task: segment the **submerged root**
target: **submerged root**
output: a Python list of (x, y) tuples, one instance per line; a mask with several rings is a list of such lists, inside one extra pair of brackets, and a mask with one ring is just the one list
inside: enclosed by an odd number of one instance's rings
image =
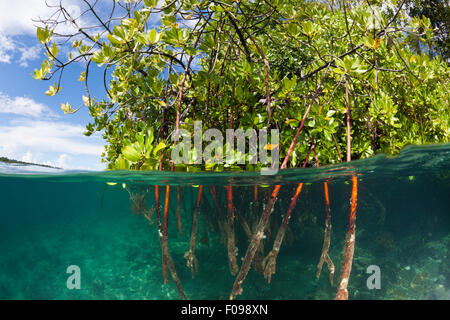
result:
[(135, 194), (133, 198), (132, 196), (132, 210), (135, 214), (139, 215), (147, 211), (146, 202), (146, 194)]
[(180, 193), (180, 188), (178, 185), (177, 190), (177, 207), (175, 217), (176, 225), (179, 232), (180, 236), (183, 236), (182, 223), (180, 211), (181, 211), (181, 200), (182, 194), (184, 190), (184, 186)]
[(202, 196), (203, 188), (202, 184), (199, 187), (198, 195), (193, 215), (192, 220), (192, 226), (189, 251), (185, 253), (184, 257), (187, 261), (187, 265), (191, 270), (193, 279), (198, 270), (198, 261), (195, 255), (195, 251), (197, 235), (198, 231), (198, 223), (200, 211), (200, 204)]
[(268, 283), (270, 283), (272, 274), (275, 274), (276, 268), (276, 261), (281, 245), (283, 241), (284, 237), (291, 215), (292, 211), (294, 208), (298, 197), (303, 187), (303, 183), (299, 183), (299, 184), (289, 206), (288, 210), (285, 216), (284, 216), (282, 224), (278, 231), (276, 238), (274, 242), (273, 248), (263, 261), (264, 271), (264, 278), (268, 279)]
[[(129, 195), (132, 202), (131, 208), (132, 212), (138, 215), (142, 215), (148, 220), (150, 224), (153, 224), (152, 216), (155, 209), (154, 207), (147, 209), (146, 199), (149, 189), (147, 188), (138, 190), (137, 192), (130, 189), (130, 186), (127, 185), (125, 188)], [(158, 204), (159, 202), (159, 194), (158, 196)]]
[(170, 192), (170, 188), (168, 184), (166, 187), (165, 199), (164, 214), (164, 219), (162, 237), (162, 241), (163, 245), (162, 249), (164, 254), (163, 265), (162, 264), (163, 270), (164, 275), (165, 273), (165, 283), (167, 283), (167, 260), (170, 255), (168, 247), (168, 216), (169, 206)]
[(264, 266), (263, 261), (265, 257), (264, 258), (264, 253), (258, 250), (255, 254), (252, 264), (254, 270), (258, 273), (264, 275)]
[(226, 186), (227, 196), (227, 245), (229, 261), (229, 265), (230, 273), (234, 276), (238, 272), (238, 268), (236, 259), (237, 251), (235, 244), (234, 221), (234, 211), (232, 191), (232, 186)]
[(322, 267), (324, 262), (326, 262), (330, 273), (329, 275), (330, 285), (333, 286), (335, 267), (332, 261), (327, 252), (330, 244), (329, 239), (325, 239), (324, 242), (321, 256), (317, 268), (316, 279), (319, 279), (321, 273)]
[(230, 272), (233, 276), (238, 272), (239, 268), (238, 268), (236, 259), (237, 253), (237, 249), (235, 245), (235, 237), (233, 225), (229, 222), (227, 225), (227, 235), (228, 233), (227, 242), (227, 246), (229, 261), (229, 266)]
[(164, 250), (163, 232), (163, 228), (161, 220), (161, 216), (159, 192), (159, 187), (155, 185), (155, 207), (157, 223), (158, 233), (159, 238), (161, 247), (162, 267), (162, 270), (164, 283), (165, 285), (168, 281), (166, 262), (166, 254)]
[(349, 219), (349, 223), (346, 236), (343, 259), (342, 264), (338, 289), (335, 300), (348, 300), (348, 292), (347, 288), (350, 276), (354, 251), (355, 239), (356, 218), (357, 196), (358, 187), (357, 184), (357, 178), (354, 174), (352, 177), (352, 190), (351, 205)]
[(164, 209), (164, 221), (165, 222), (161, 223), (161, 217), (159, 203), (159, 189), (157, 185), (155, 188), (155, 196), (156, 212), (158, 231), (162, 254), (162, 268), (163, 272), (164, 284), (168, 282), (167, 268), (168, 269), (173, 280), (182, 299), (188, 299), (184, 292), (181, 282), (177, 274), (168, 246), (168, 219), (169, 209), (170, 187), (166, 185), (166, 191)]
[(268, 281), (269, 285), (271, 281), (271, 277), (276, 271), (276, 261), (278, 253), (279, 252), (274, 249), (269, 252), (269, 254), (262, 260), (262, 264), (264, 269), (264, 276)]
[(326, 208), (326, 217), (323, 246), (321, 256), (317, 268), (316, 279), (319, 279), (321, 273), (322, 267), (324, 262), (326, 262), (330, 272), (329, 277), (331, 286), (333, 286), (333, 281), (334, 277), (335, 267), (331, 259), (328, 254), (328, 252), (330, 245), (331, 223), (330, 206), (328, 190), (328, 186), (327, 182), (324, 182), (324, 188)]
[(250, 228), (250, 227), (247, 222), (241, 215), (237, 214), (236, 213), (236, 217), (238, 221), (242, 227), (249, 241), (250, 241), (252, 236), (252, 232)]
[(325, 260), (327, 264), (328, 268), (330, 272), (329, 274), (329, 278), (331, 286), (333, 286), (334, 277), (335, 269), (334, 263), (332, 261), (328, 254), (325, 256)]
[(146, 199), (148, 191), (148, 188), (140, 188), (135, 186), (134, 188), (133, 188), (129, 186), (127, 184), (125, 188), (128, 193), (130, 197), (131, 203), (132, 201), (131, 208), (132, 212), (138, 215), (142, 215), (141, 214), (145, 215), (148, 210), (147, 207), (146, 203)]
[[(243, 226), (248, 238), (249, 242), (251, 241), (252, 237), (252, 232), (248, 224), (251, 223), (251, 218), (256, 216), (256, 213), (258, 209), (258, 187), (256, 184), (253, 189), (253, 201), (251, 205), (251, 212), (253, 213), (249, 218), (249, 222), (243, 219)], [(253, 259), (253, 264), (252, 264), (254, 269), (257, 273), (264, 274), (264, 266), (263, 262), (264, 258), (264, 243), (261, 241)], [(256, 223), (252, 226), (256, 229)]]
[(198, 260), (195, 255), (195, 249), (191, 250), (191, 249), (185, 253), (184, 256), (184, 257), (187, 261), (187, 266), (191, 269), (192, 277), (193, 278), (194, 278), (196, 273), (198, 273)]
[(155, 210), (155, 208), (153, 207), (149, 209), (147, 214), (144, 213), (143, 215), (149, 222), (149, 224), (153, 224), (152, 216)]
[[(261, 241), (264, 236), (264, 232), (278, 195), (281, 185), (276, 185), (272, 193), (260, 219), (258, 225), (246, 252), (241, 268), (235, 280), (232, 291), (230, 295), (230, 299), (234, 299), (235, 296), (242, 293), (242, 288), (241, 286), (247, 275), (256, 252), (258, 250)], [(304, 125), (306, 119), (311, 108), (319, 94), (322, 83), (328, 71), (328, 66), (325, 73), (317, 87), (316, 91), (298, 127), (295, 135), (291, 142), (290, 146), (280, 168), (282, 170), (286, 169), (290, 156), (293, 151), (300, 133)]]
[(260, 245), (261, 240), (264, 236), (264, 231), (267, 225), (268, 220), (271, 213), (281, 187), (280, 185), (276, 185), (273, 191), (265, 209), (261, 217), (255, 232), (253, 234), (252, 239), (248, 247), (239, 272), (235, 280), (232, 291), (230, 295), (230, 299), (234, 299), (238, 295), (242, 293), (242, 288), (241, 286), (247, 275), (252, 263), (254, 256)]
[[(171, 274), (172, 279), (173, 279), (179, 293), (182, 298), (182, 299), (187, 300), (188, 298), (185, 294), (183, 289), (181, 281), (178, 276), (172, 258), (169, 253), (169, 255), (167, 257), (167, 265)], [(168, 252), (168, 247), (167, 250)]]

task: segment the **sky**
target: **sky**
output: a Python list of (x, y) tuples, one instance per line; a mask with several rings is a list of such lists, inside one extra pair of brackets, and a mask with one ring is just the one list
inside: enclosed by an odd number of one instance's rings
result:
[[(100, 162), (105, 143), (98, 132), (89, 137), (84, 136), (85, 127), (91, 119), (85, 106), (74, 114), (65, 115), (61, 109), (61, 104), (69, 103), (74, 109), (83, 105), (82, 95), (86, 95), (84, 83), (77, 81), (85, 66), (80, 63), (74, 63), (65, 69), (61, 85), (61, 90), (57, 95), (50, 97), (44, 94), (55, 82), (57, 78), (48, 81), (36, 80), (32, 78), (33, 71), (40, 68), (45, 57), (43, 49), (36, 36), (36, 18), (48, 18), (55, 12), (55, 8), (50, 8), (45, 4), (45, 0), (0, 0), (0, 156), (23, 161), (50, 165), (72, 170), (104, 170), (107, 164)], [(99, 100), (103, 99), (106, 95), (103, 84), (103, 69), (91, 65), (89, 72), (89, 89), (92, 96)], [(60, 1), (73, 17), (78, 17), (87, 7), (83, 0), (47, 0), (51, 4), (56, 4)], [(112, 0), (88, 0), (92, 4), (96, 3), (95, 8), (99, 16), (109, 17)], [(90, 26), (99, 24), (93, 16), (82, 15), (76, 22), (82, 26)], [(160, 23), (160, 13), (154, 12), (148, 22), (150, 28), (158, 27)], [(74, 31), (73, 26), (69, 24), (58, 25), (57, 32), (66, 34)], [(58, 56), (67, 58), (72, 48), (70, 44), (61, 49)], [(193, 28), (195, 20), (185, 21), (180, 19), (181, 27)], [(164, 0), (159, 0), (158, 8)], [(197, 65), (194, 60), (193, 68)]]
[[(83, 84), (77, 81), (79, 74), (82, 70), (81, 65), (75, 64), (65, 71), (60, 93), (52, 97), (45, 96), (45, 92), (53, 82), (35, 80), (31, 76), (34, 70), (39, 68), (44, 58), (42, 47), (37, 40), (35, 24), (32, 20), (41, 17), (49, 17), (54, 9), (47, 8), (44, 0), (0, 0), (0, 156), (23, 161), (46, 164), (73, 170), (103, 170), (106, 165), (101, 162), (101, 154), (104, 149), (104, 141), (98, 133), (88, 137), (83, 135), (86, 124), (91, 120), (86, 107), (74, 114), (66, 115), (61, 111), (61, 103), (68, 102), (74, 107), (82, 105), (82, 95), (85, 94)], [(104, 92), (102, 81), (91, 81), (90, 86), (93, 94), (103, 98)], [(81, 10), (82, 0), (62, 0), (73, 11)]]

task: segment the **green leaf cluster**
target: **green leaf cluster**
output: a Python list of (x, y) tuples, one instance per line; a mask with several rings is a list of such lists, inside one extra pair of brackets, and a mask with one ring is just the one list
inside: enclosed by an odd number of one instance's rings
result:
[[(76, 40), (73, 46), (93, 63), (109, 71), (110, 80), (107, 84), (107, 99), (93, 99), (86, 105), (92, 118), (86, 129), (86, 135), (101, 131), (106, 143), (103, 158), (109, 169), (151, 170), (160, 168), (171, 169), (170, 152), (175, 144), (170, 137), (176, 128), (177, 112), (180, 116), (180, 127), (192, 131), (193, 120), (201, 120), (205, 128), (217, 128), (224, 134), (232, 123), (234, 129), (280, 129), (280, 161), (284, 157), (316, 91), (319, 95), (312, 105), (289, 162), (290, 167), (302, 166), (313, 140), (320, 164), (338, 163), (346, 156), (346, 81), (348, 89), (351, 120), (351, 159), (367, 158), (381, 151), (392, 156), (408, 144), (450, 142), (449, 79), (448, 63), (433, 53), (434, 30), (426, 17), (409, 19), (404, 8), (382, 9), (382, 1), (348, 2), (346, 10), (322, 1), (277, 0), (272, 2), (195, 0), (166, 2), (165, 11), (156, 11), (157, 1), (147, 0), (100, 39), (96, 33), (90, 39)], [(236, 154), (231, 163), (175, 166), (177, 170), (257, 170), (261, 165), (237, 165), (237, 159), (250, 156), (246, 154)], [(49, 57), (34, 74), (35, 79), (42, 79), (58, 66)], [(38, 40), (45, 45), (52, 41), (52, 31), (47, 28), (37, 30)], [(61, 88), (56, 84), (47, 91), (49, 95), (56, 94)], [(184, 26), (190, 18), (195, 19), (195, 26)], [(161, 23), (150, 22), (157, 13)], [(84, 70), (79, 77), (82, 82), (88, 73)], [(268, 111), (268, 92), (271, 106)]]

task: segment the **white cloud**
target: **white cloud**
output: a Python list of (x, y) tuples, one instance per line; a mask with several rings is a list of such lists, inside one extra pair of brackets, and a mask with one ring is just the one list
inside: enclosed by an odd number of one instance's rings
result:
[(25, 162), (29, 162), (32, 163), (34, 162), (34, 158), (32, 153), (28, 151), (24, 156), (22, 156), (21, 160)]
[(105, 168), (100, 161), (100, 156), (103, 151), (103, 141), (99, 135), (94, 135), (88, 138), (81, 133), (86, 129), (82, 126), (65, 123), (46, 121), (18, 120), (14, 120), (6, 125), (0, 125), (0, 155), (15, 159), (21, 159), (28, 162), (41, 163), (47, 164), (68, 169), (87, 169), (100, 170)]
[(68, 166), (66, 162), (68, 159), (68, 155), (64, 153), (65, 154), (61, 154), (56, 161), (56, 167), (63, 168), (67, 168)]
[[(55, 12), (57, 8), (48, 7), (45, 0), (16, 0), (14, 1), (0, 0), (0, 30), (3, 34), (11, 36), (27, 34), (32, 35), (36, 34), (35, 24), (34, 20), (41, 18), (48, 18)], [(69, 12), (75, 14), (80, 13), (80, 9), (75, 0), (63, 0), (62, 2), (64, 6), (68, 8)], [(60, 1), (52, 0), (47, 2), (52, 5), (60, 3), (58, 2)]]
[(39, 58), (40, 56), (41, 50), (41, 46), (37, 45), (39, 46), (34, 46), (19, 48), (20, 53), (21, 51), (21, 56), (19, 60), (20, 66), (24, 67), (28, 67), (28, 61), (31, 60), (35, 60)]
[(82, 154), (87, 155), (100, 155), (104, 147), (100, 144), (92, 144), (92, 138), (83, 135), (85, 128), (82, 126), (69, 124), (60, 122), (21, 120), (11, 121), (9, 126), (0, 126), (0, 146), (13, 149), (18, 145), (31, 148), (37, 148), (42, 152), (58, 152), (78, 155)]
[[(14, 1), (0, 0), (0, 63), (11, 63), (15, 54), (20, 54), (18, 61), (19, 65), (23, 67), (28, 67), (28, 61), (39, 58), (42, 46), (38, 42), (36, 36), (36, 26), (41, 24), (36, 22), (39, 18), (46, 19), (52, 16), (58, 8), (47, 7), (45, 0), (16, 0)], [(63, 4), (69, 13), (75, 17), (80, 16), (80, 6), (76, 5), (76, 0), (62, 0)], [(63, 23), (57, 26), (56, 32), (63, 33), (73, 33), (75, 30), (73, 25)], [(37, 45), (29, 46), (24, 39), (18, 39), (18, 36), (27, 36), (32, 39), (32, 43)], [(47, 0), (50, 5), (58, 4), (60, 0)], [(83, 25), (83, 20), (79, 19), (76, 23)]]
[(21, 67), (28, 67), (28, 60), (35, 60), (39, 58), (42, 48), (40, 44), (32, 46), (27, 45), (23, 42), (20, 42), (13, 39), (13, 37), (4, 35), (0, 29), (0, 63), (11, 63), (13, 57), (16, 53), (20, 53), (20, 57), (18, 61)]
[(11, 38), (4, 35), (0, 32), (0, 62), (6, 63), (10, 63), (12, 55), (15, 50), (15, 45), (12, 39)]
[(40, 117), (56, 117), (56, 115), (46, 106), (33, 100), (33, 99), (26, 97), (10, 97), (4, 94), (0, 90), (0, 113), (8, 113), (21, 115), (25, 116)]

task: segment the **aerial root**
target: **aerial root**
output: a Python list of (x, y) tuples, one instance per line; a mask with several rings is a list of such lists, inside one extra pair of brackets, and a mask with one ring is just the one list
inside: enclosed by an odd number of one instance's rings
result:
[(328, 254), (327, 254), (325, 258), (325, 260), (327, 263), (328, 268), (330, 272), (329, 275), (330, 285), (333, 286), (334, 277), (335, 269), (334, 263), (332, 261)]
[(169, 256), (170, 258), (170, 253), (168, 247), (168, 216), (169, 206), (170, 192), (170, 188), (168, 184), (166, 187), (165, 199), (164, 212), (164, 219), (162, 237), (162, 243), (163, 257), (162, 266), (164, 277), (164, 281), (165, 285), (168, 281), (167, 272), (167, 260)]
[(330, 245), (331, 224), (330, 205), (328, 189), (328, 183), (324, 181), (325, 205), (326, 203), (326, 219), (325, 224), (324, 239), (322, 251), (320, 259), (317, 268), (316, 279), (319, 279), (321, 273), (322, 267), (324, 262), (326, 262), (330, 272), (329, 277), (331, 286), (333, 286), (333, 281), (334, 277), (335, 267), (328, 253)]
[(180, 192), (180, 188), (181, 187), (177, 186), (177, 207), (175, 217), (176, 225), (179, 232), (180, 236), (183, 236), (182, 222), (181, 217), (180, 210), (181, 212), (181, 202), (182, 194), (184, 190), (184, 186)]
[(262, 260), (262, 264), (264, 269), (264, 276), (268, 281), (269, 285), (271, 281), (271, 277), (276, 271), (276, 259), (279, 251), (271, 250), (267, 256)]
[(185, 294), (183, 289), (182, 284), (177, 274), (173, 261), (171, 256), (169, 255), (166, 260), (167, 260), (167, 265), (171, 274), (172, 279), (173, 279), (179, 293), (182, 298), (182, 299), (187, 300), (188, 298)]
[(283, 219), (282, 224), (278, 231), (276, 238), (274, 242), (273, 248), (266, 257), (263, 261), (264, 271), (264, 278), (268, 279), (268, 283), (270, 283), (272, 274), (275, 274), (276, 268), (276, 261), (281, 245), (283, 241), (284, 237), (291, 215), (303, 186), (303, 182), (298, 184), (296, 191), (291, 201), (287, 212)]
[(155, 186), (155, 206), (157, 225), (158, 231), (158, 235), (160, 242), (161, 248), (162, 270), (165, 285), (168, 281), (167, 273), (166, 260), (166, 254), (164, 250), (163, 229), (161, 218), (160, 198), (159, 195), (159, 186)]
[(190, 245), (189, 250), (185, 253), (184, 257), (187, 261), (187, 265), (191, 270), (193, 279), (198, 270), (198, 261), (195, 255), (195, 251), (197, 235), (198, 231), (198, 223), (200, 211), (200, 204), (202, 196), (203, 189), (203, 185), (200, 185), (199, 187), (197, 199), (192, 219), (192, 227), (190, 241)]
[(354, 251), (355, 239), (356, 216), (357, 198), (357, 193), (358, 189), (357, 182), (357, 178), (354, 174), (352, 177), (352, 190), (351, 205), (349, 219), (349, 223), (346, 236), (343, 258), (338, 289), (335, 300), (348, 300), (348, 292), (347, 288), (350, 276), (351, 270)]
[(144, 218), (148, 220), (149, 222), (149, 224), (153, 224), (152, 216), (155, 210), (155, 208), (153, 207), (149, 209), (147, 214), (145, 213), (143, 214)]
[(230, 274), (234, 276), (238, 272), (238, 268), (236, 259), (237, 251), (235, 244), (234, 221), (234, 208), (233, 203), (232, 186), (226, 186), (227, 202), (227, 244), (229, 263)]
[(232, 291), (230, 295), (231, 301), (236, 296), (242, 293), (242, 288), (241, 286), (247, 275), (252, 263), (254, 257), (256, 252), (260, 246), (260, 243), (264, 235), (264, 231), (267, 225), (268, 220), (271, 213), (281, 187), (280, 185), (276, 185), (272, 193), (265, 209), (261, 217), (257, 227), (253, 234), (252, 239), (248, 247), (239, 272), (235, 280)]
[(182, 299), (188, 299), (184, 292), (181, 282), (177, 274), (168, 246), (168, 217), (169, 207), (170, 187), (166, 185), (166, 191), (164, 209), (164, 221), (162, 224), (161, 217), (160, 203), (159, 192), (159, 187), (155, 185), (155, 208), (158, 232), (158, 235), (161, 247), (162, 259), (162, 269), (164, 284), (168, 284), (168, 278), (167, 269), (168, 269), (180, 295)]

